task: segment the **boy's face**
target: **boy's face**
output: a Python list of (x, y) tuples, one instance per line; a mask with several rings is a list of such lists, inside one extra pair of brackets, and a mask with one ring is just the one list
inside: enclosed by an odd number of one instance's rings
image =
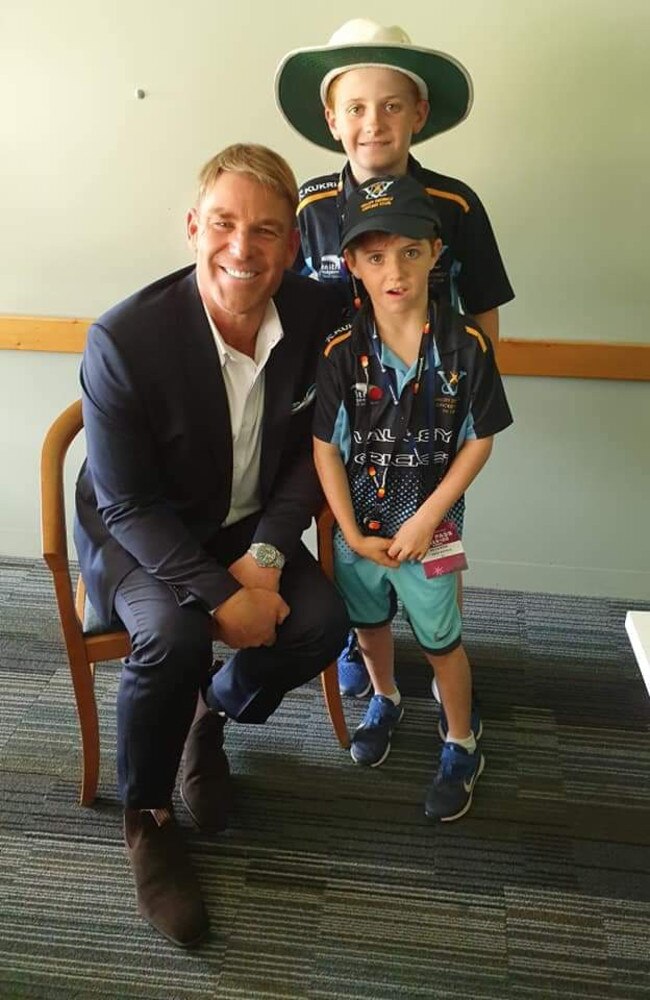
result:
[(428, 277), (440, 254), (442, 247), (442, 240), (415, 239), (381, 233), (370, 233), (353, 250), (345, 249), (344, 255), (347, 266), (354, 276), (362, 281), (376, 312), (393, 315), (426, 308), (428, 297)]
[(328, 125), (334, 138), (341, 143), (350, 162), (353, 174), (358, 183), (381, 174), (405, 175), (411, 138), (422, 129), (428, 114), (428, 103), (418, 97), (417, 89), (411, 79), (398, 71), (378, 66), (347, 71), (333, 81), (325, 114)]

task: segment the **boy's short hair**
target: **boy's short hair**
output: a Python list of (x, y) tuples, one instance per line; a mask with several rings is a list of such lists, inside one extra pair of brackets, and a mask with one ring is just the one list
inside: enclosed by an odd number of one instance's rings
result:
[[(338, 73), (325, 85), (324, 90), (323, 102), (325, 107), (334, 111), (335, 95), (337, 84), (346, 73), (355, 68), (353, 66)], [(423, 98), (417, 83), (413, 78), (402, 70), (395, 67), (385, 67), (401, 74), (407, 82), (411, 91), (414, 103), (427, 98)], [(377, 64), (378, 68), (381, 68), (381, 64)]]
[(277, 153), (262, 144), (238, 143), (227, 147), (208, 161), (201, 170), (198, 179), (197, 206), (214, 184), (221, 173), (228, 172), (249, 174), (263, 185), (272, 189), (287, 201), (294, 215), (298, 204), (298, 187), (294, 173), (285, 159)]
[(341, 252), (359, 245), (360, 238), (370, 233), (384, 233), (416, 239), (434, 239), (440, 236), (441, 224), (432, 199), (424, 187), (414, 178), (408, 175), (398, 177), (386, 175), (369, 179), (348, 197), (341, 219)]

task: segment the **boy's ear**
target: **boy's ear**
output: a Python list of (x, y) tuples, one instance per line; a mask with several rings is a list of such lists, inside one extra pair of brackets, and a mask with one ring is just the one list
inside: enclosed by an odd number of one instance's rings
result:
[(431, 240), (431, 246), (433, 259), (432, 264), (430, 269), (434, 268), (441, 254), (443, 247), (443, 241), (439, 237), (434, 240)]
[(343, 252), (343, 257), (347, 268), (350, 273), (354, 275), (355, 279), (360, 277), (354, 268), (354, 263), (355, 259), (354, 252), (346, 248)]
[(413, 135), (418, 134), (424, 126), (428, 117), (430, 108), (429, 102), (421, 99), (416, 102), (414, 123), (412, 131)]
[(336, 116), (332, 108), (325, 106), (324, 111), (327, 124), (333, 137), (336, 141), (340, 141), (340, 135), (336, 127)]

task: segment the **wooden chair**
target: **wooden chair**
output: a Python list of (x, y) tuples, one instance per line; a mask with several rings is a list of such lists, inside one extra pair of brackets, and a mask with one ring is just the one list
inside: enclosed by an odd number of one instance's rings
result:
[[(80, 803), (89, 807), (95, 799), (98, 781), (100, 753), (98, 719), (94, 688), (95, 664), (102, 661), (119, 659), (129, 654), (130, 644), (127, 632), (118, 628), (106, 630), (96, 619), (92, 622), (91, 606), (86, 600), (85, 585), (79, 575), (74, 598), (68, 554), (64, 497), (64, 463), (69, 446), (83, 426), (81, 401), (73, 403), (56, 418), (46, 435), (41, 453), (41, 519), (43, 556), (52, 573), (60, 620), (70, 668), (81, 734), (82, 750), (82, 772), (80, 792)], [(350, 745), (338, 684), (337, 667), (334, 661), (323, 671), (321, 678), (325, 702), (336, 737), (344, 749)], [(324, 571), (331, 579), (333, 574), (332, 535), (333, 519), (328, 507), (318, 517), (318, 554)]]

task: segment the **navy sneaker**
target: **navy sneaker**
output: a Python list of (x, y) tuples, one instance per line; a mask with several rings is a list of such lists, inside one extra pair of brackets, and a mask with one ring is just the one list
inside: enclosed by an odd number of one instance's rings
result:
[(380, 766), (390, 753), (392, 732), (401, 720), (403, 716), (403, 709), (402, 705), (397, 706), (387, 697), (380, 695), (372, 695), (364, 720), (352, 735), (350, 751), (353, 761), (358, 764), (373, 767)]
[(485, 766), (485, 759), (478, 748), (471, 754), (456, 743), (450, 742), (443, 745), (439, 768), (427, 792), (425, 800), (425, 814), (431, 819), (443, 821), (453, 821), (464, 815), (470, 808), (475, 785)]
[(347, 642), (345, 647), (338, 657), (338, 672), (340, 694), (347, 697), (364, 698), (370, 691), (372, 686), (370, 678), (357, 644), (356, 633), (350, 629)]

